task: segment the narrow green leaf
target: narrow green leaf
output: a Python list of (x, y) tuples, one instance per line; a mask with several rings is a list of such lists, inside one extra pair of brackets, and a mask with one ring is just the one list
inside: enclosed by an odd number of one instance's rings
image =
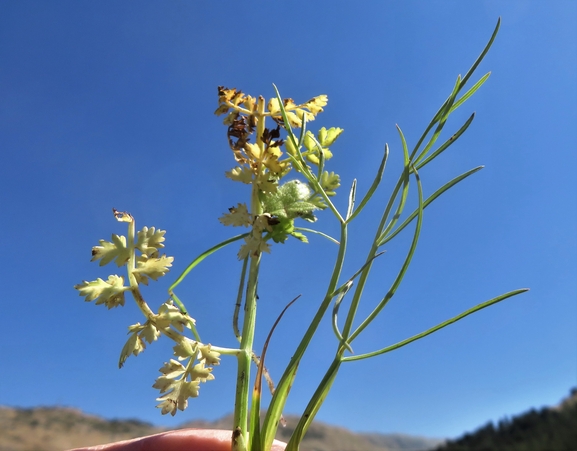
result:
[(351, 343), (378, 315), (395, 293), (403, 279), (406, 272), (409, 266), (416, 249), (420, 234), (422, 223), (424, 204), (423, 198), (422, 185), (417, 170), (413, 167), (413, 173), (417, 182), (419, 206), (418, 209), (417, 222), (412, 242), (404, 262), (391, 287), (385, 296), (374, 309), (349, 337), (348, 342)]
[(429, 155), (428, 157), (421, 161), (416, 164), (417, 169), (421, 169), (423, 167), (435, 158), (445, 150), (457, 140), (467, 129), (472, 122), (475, 116), (475, 113), (473, 113), (461, 128), (446, 141), (436, 150)]
[[(487, 53), (491, 46), (497, 34), (500, 27), (500, 23), (501, 19), (499, 18), (495, 29), (488, 43), (478, 58), (460, 82), (459, 92), (462, 89), (475, 70)], [(421, 136), (413, 150), (411, 158), (415, 155), (423, 142), (430, 131), (442, 116), (442, 113), (446, 108), (449, 99), (447, 99), (441, 106)], [(487, 74), (457, 102), (449, 108), (449, 113), (453, 111), (457, 108), (481, 86), (490, 74)]]
[(340, 292), (337, 296), (333, 307), (332, 320), (332, 324), (333, 330), (338, 340), (340, 345), (343, 346), (352, 354), (354, 353), (351, 347), (343, 336), (339, 329), (338, 324), (338, 312), (342, 301), (354, 283), (351, 281), (346, 284), (346, 285), (344, 290)]
[[(273, 82), (273, 87), (275, 91), (279, 105), (284, 124), (285, 127), (289, 135), (289, 137), (293, 142), (293, 144), (298, 151), (299, 146), (296, 140), (294, 139), (295, 135), (293, 131), (289, 121), (286, 114), (286, 109), (285, 111), (283, 100), (277, 87)], [(301, 158), (302, 160), (302, 155)]]
[(478, 90), (485, 82), (490, 76), (491, 72), (489, 72), (486, 74), (462, 96), (457, 100), (451, 108), (449, 112), (451, 113), (455, 110), (460, 106)]
[(500, 27), (501, 19), (500, 16), (492, 35), (490, 39), (483, 50), (480, 55), (465, 75), (461, 83), (462, 88), (468, 80), (472, 75), (485, 56), (488, 52), (492, 45), (498, 33)]
[(317, 140), (317, 146), (319, 150), (319, 159), (318, 170), (318, 174), (317, 178), (320, 179), (323, 172), (325, 161), (325, 153), (323, 148)]
[(298, 451), (303, 438), (324, 401), (333, 384), (341, 364), (340, 356), (336, 356), (333, 362), (325, 374), (321, 382), (313, 395), (294, 430), (286, 446), (285, 451)]
[[(387, 234), (394, 227), (401, 215), (404, 209), (408, 195), (409, 190), (410, 170), (410, 158), (406, 141), (403, 132), (397, 124), (397, 129), (400, 135), (402, 143), (404, 158), (404, 168), (399, 182), (402, 182), (402, 188), (400, 201), (394, 214), (382, 233), (383, 234)], [(396, 189), (390, 198), (389, 203), (391, 206), (397, 200), (392, 197), (398, 195), (398, 191)]]
[(346, 361), (352, 361), (364, 359), (389, 352), (400, 348), (410, 343), (420, 339), (437, 331), (451, 324), (456, 322), (465, 317), (476, 312), (513, 296), (529, 291), (529, 289), (525, 288), (512, 291), (499, 296), (478, 305), (468, 310), (425, 331), (392, 345), (370, 353), (363, 354), (345, 357), (341, 360)]
[(202, 253), (193, 260), (176, 280), (168, 289), (169, 294), (175, 301), (182, 311), (185, 315), (188, 312), (184, 305), (175, 297), (173, 292), (176, 287), (181, 283), (190, 271), (200, 263), (207, 257), (226, 246), (247, 236), (251, 234), (248, 232), (231, 238), (224, 241), (214, 246), (206, 251)]
[[(423, 209), (425, 208), (446, 191), (458, 183), (474, 173), (484, 168), (484, 166), (478, 166), (456, 177), (445, 184), (426, 199), (423, 205)], [(418, 214), (419, 209), (417, 208), (402, 224), (398, 226), (396, 230), (388, 235), (382, 234), (378, 241), (379, 247), (392, 239), (410, 223)]]
[[(303, 145), (304, 139), (306, 135), (307, 130), (306, 129), (306, 123), (307, 125), (306, 117), (304, 114), (302, 117), (302, 122), (301, 129), (298, 142), (299, 147)], [(291, 132), (292, 134), (292, 129)]]
[(414, 161), (416, 164), (425, 157), (438, 138), (442, 131), (450, 114), (451, 109), (455, 101), (457, 95), (459, 91), (459, 87), (461, 84), (461, 79), (460, 75), (459, 75), (453, 89), (452, 93), (446, 101), (444, 105), (439, 111), (439, 117), (435, 119), (437, 120), (438, 124), (432, 136), (429, 141), (425, 147)]
[(241, 341), (241, 334), (238, 325), (238, 320), (244, 292), (244, 288), (246, 277), (249, 257), (246, 257), (243, 261), (239, 286), (235, 303), (235, 307), (233, 317), (233, 329), (235, 336), (240, 343)]
[[(251, 448), (260, 450), (263, 449), (263, 440), (266, 436), (271, 434), (274, 436), (275, 431), (265, 429), (263, 432), (264, 436), (261, 436), (260, 423), (260, 397), (262, 390), (262, 380), (264, 369), (264, 363), (268, 347), (274, 331), (288, 308), (299, 299), (301, 295), (299, 295), (288, 303), (277, 318), (268, 334), (263, 347), (254, 386), (253, 395), (253, 402), (251, 406), (251, 433), (258, 433), (258, 448)], [(265, 421), (265, 428), (269, 428), (273, 427), (276, 429), (277, 424), (267, 424)], [(253, 442), (253, 447), (255, 446), (254, 440)]]
[(301, 340), (283, 373), (278, 383), (266, 413), (263, 425), (263, 448), (270, 449), (273, 441), (277, 425), (280, 420), (290, 390), (294, 381), (300, 362), (314, 335), (332, 302), (333, 297), (332, 295), (338, 282), (342, 268), (345, 253), (347, 244), (347, 225), (343, 222), (341, 225), (341, 236), (338, 253), (329, 284), (324, 298), (316, 312), (314, 317)]
[(347, 214), (346, 215), (345, 220), (349, 221), (348, 220), (352, 214), (354, 207), (356, 192), (357, 181), (355, 178), (352, 183), (351, 189), (349, 195)]
[(362, 210), (368, 202), (376, 190), (382, 179), (389, 153), (389, 148), (387, 143), (385, 146), (385, 151), (381, 163), (374, 180), (371, 186), (354, 212), (346, 219), (349, 224)]
[[(262, 358), (257, 373), (257, 377), (255, 381), (255, 386), (253, 390), (249, 420), (249, 449), (252, 451), (261, 451), (262, 447), (260, 423), (260, 415), (261, 385), (260, 381), (262, 380)], [(257, 387), (257, 382), (258, 384), (258, 390)]]
[(346, 289), (348, 290), (347, 286), (353, 282), (362, 272), (365, 268), (372, 264), (375, 259), (385, 253), (385, 250), (376, 254), (366, 261), (347, 281), (337, 288), (334, 291), (330, 296), (333, 297), (339, 294)]
[(295, 225), (294, 229), (297, 230), (312, 233), (314, 233), (319, 235), (338, 245), (339, 241), (332, 237), (327, 234), (324, 233), (313, 229), (301, 227), (296, 227)]
[(273, 84), (274, 90), (275, 90), (284, 125), (288, 135), (288, 139), (290, 139), (295, 149), (296, 157), (287, 152), (287, 154), (295, 169), (309, 179), (309, 177), (314, 177), (306, 169), (306, 163), (301, 153), (300, 148), (306, 134), (304, 131), (305, 120), (303, 118), (303, 126), (301, 130), (301, 134), (298, 142), (288, 119), (282, 98), (278, 89), (275, 84)]

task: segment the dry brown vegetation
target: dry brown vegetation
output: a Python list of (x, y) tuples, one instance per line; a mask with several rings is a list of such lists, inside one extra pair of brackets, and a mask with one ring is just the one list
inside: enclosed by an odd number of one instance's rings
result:
[[(161, 432), (165, 429), (137, 420), (108, 420), (70, 408), (58, 407), (42, 407), (26, 409), (7, 407), (0, 407), (0, 451), (61, 451), (77, 447), (102, 444)], [(302, 449), (308, 451), (379, 451), (424, 450), (433, 448), (440, 441), (400, 435), (357, 434), (345, 429), (331, 426), (321, 423), (315, 423), (310, 428), (302, 444)], [(179, 428), (210, 428), (225, 429), (231, 427), (233, 419), (229, 416), (213, 422), (199, 420), (182, 424)], [(287, 427), (280, 430), (276, 438), (286, 441), (292, 432), (291, 425), (296, 424), (298, 418), (288, 416)]]

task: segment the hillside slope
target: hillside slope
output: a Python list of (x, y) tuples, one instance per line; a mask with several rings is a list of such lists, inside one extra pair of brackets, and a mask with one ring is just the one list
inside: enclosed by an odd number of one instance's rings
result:
[(573, 389), (569, 397), (556, 407), (542, 409), (538, 411), (533, 409), (521, 415), (502, 420), (496, 425), (489, 423), (473, 432), (465, 435), (455, 440), (451, 440), (436, 449), (437, 451), (577, 451), (577, 389)]
[[(75, 409), (60, 407), (42, 407), (27, 409), (0, 406), (0, 451), (60, 451), (78, 447), (102, 444), (161, 432), (166, 430), (137, 420), (108, 420), (81, 412)], [(390, 435), (374, 434), (357, 434), (342, 428), (330, 426), (322, 423), (314, 423), (308, 431), (301, 448), (306, 451), (424, 451), (437, 445), (440, 440), (394, 434)], [(204, 428), (231, 429), (232, 417), (228, 416), (213, 422), (199, 420), (182, 424), (179, 428)], [(287, 428), (281, 428), (276, 437), (286, 442), (299, 418), (287, 416)]]

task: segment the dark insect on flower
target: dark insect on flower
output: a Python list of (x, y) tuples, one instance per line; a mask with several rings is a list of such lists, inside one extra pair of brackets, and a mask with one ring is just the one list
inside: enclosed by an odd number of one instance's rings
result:
[(246, 122), (246, 118), (237, 113), (236, 117), (228, 128), (227, 135), (230, 146), (232, 150), (238, 150), (243, 148), (250, 140), (249, 136), (254, 132), (254, 129)]
[(280, 220), (276, 217), (274, 217), (270, 216), (272, 217), (267, 217), (267, 224), (270, 226), (274, 226), (279, 224), (280, 222)]

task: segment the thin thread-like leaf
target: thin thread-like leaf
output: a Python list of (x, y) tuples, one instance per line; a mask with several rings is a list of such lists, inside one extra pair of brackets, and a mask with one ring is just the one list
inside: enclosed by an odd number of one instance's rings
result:
[(297, 171), (302, 173), (306, 176), (307, 175), (305, 171), (306, 165), (304, 159), (300, 150), (300, 146), (302, 145), (302, 140), (304, 140), (304, 132), (303, 134), (304, 127), (301, 130), (301, 135), (298, 142), (288, 119), (282, 98), (278, 89), (274, 83), (273, 87), (276, 93), (277, 99), (279, 103), (279, 106), (284, 125), (288, 135), (288, 137), (291, 141), (295, 149), (296, 154), (298, 158), (294, 156), (287, 152), (289, 159), (292, 161), (293, 165)]
[(317, 146), (319, 150), (319, 159), (317, 177), (320, 181), (323, 171), (325, 162), (325, 155), (323, 147), (321, 146), (319, 142), (315, 140)]
[(490, 39), (483, 50), (480, 55), (468, 71), (463, 78), (461, 85), (464, 86), (465, 84), (472, 75), (485, 56), (488, 52), (492, 45), (498, 33), (500, 27), (501, 19), (500, 16)]
[(382, 179), (389, 153), (389, 149), (388, 144), (385, 144), (385, 152), (378, 170), (374, 180), (371, 186), (354, 212), (347, 218), (347, 222), (351, 222), (362, 210), (368, 202), (376, 190)]
[[(400, 201), (392, 218), (387, 225), (382, 233), (384, 234), (388, 233), (395, 225), (403, 212), (408, 196), (409, 188), (410, 166), (410, 158), (406, 141), (403, 132), (397, 124), (397, 130), (401, 138), (404, 157), (404, 168), (399, 182), (402, 182), (402, 188)], [(399, 191), (395, 189), (389, 201), (389, 205), (393, 204)]]
[[(480, 55), (462, 79), (460, 83), (459, 91), (463, 88), (468, 80), (474, 72), (489, 50), (497, 34), (500, 27), (500, 23), (501, 19), (499, 18), (494, 31), (489, 41)], [(411, 155), (413, 157), (417, 152), (423, 142), (430, 131), (440, 119), (449, 99), (447, 99), (435, 114), (418, 141)], [(453, 111), (472, 95), (486, 80), (489, 74), (487, 74), (475, 85), (460, 99), (449, 109), (449, 114)]]
[(333, 329), (339, 341), (349, 352), (354, 353), (351, 347), (343, 336), (338, 327), (337, 318), (339, 308), (342, 301), (347, 292), (349, 291), (352, 286), (354, 281), (363, 271), (367, 267), (372, 264), (373, 260), (385, 253), (384, 251), (378, 253), (364, 263), (347, 281), (334, 291), (331, 297), (337, 296), (333, 310)]
[(416, 179), (418, 190), (419, 207), (418, 209), (417, 222), (412, 242), (404, 262), (391, 287), (385, 296), (375, 308), (357, 328), (351, 335), (348, 341), (350, 343), (375, 319), (388, 302), (394, 295), (402, 280), (408, 268), (416, 249), (422, 225), (423, 211), (423, 198), (422, 185), (418, 173), (413, 166), (413, 173)]
[(476, 312), (513, 296), (529, 291), (529, 289), (525, 288), (509, 292), (480, 304), (468, 310), (425, 331), (392, 345), (374, 352), (363, 354), (345, 357), (341, 360), (346, 361), (352, 361), (365, 359), (386, 353), (400, 348), (410, 343), (420, 339), (464, 318), (465, 317)]
[(456, 141), (467, 129), (472, 122), (475, 116), (475, 113), (473, 113), (460, 129), (441, 145), (438, 149), (431, 153), (428, 157), (416, 164), (417, 169), (420, 169), (434, 159)]
[(349, 195), (348, 207), (346, 216), (345, 218), (347, 222), (350, 217), (351, 217), (354, 207), (356, 192), (357, 181), (355, 178), (352, 183), (351, 189)]
[(485, 82), (491, 74), (491, 72), (488, 72), (478, 81), (464, 94), (458, 99), (450, 109), (449, 113), (451, 113), (455, 110), (460, 106), (478, 90)]
[(244, 286), (246, 277), (248, 262), (249, 257), (247, 256), (243, 261), (243, 267), (242, 265), (241, 275), (238, 292), (237, 293), (237, 298), (235, 303), (235, 307), (233, 317), (233, 329), (235, 336), (240, 343), (241, 340), (241, 334), (238, 326), (238, 322), (240, 309), (242, 305), (242, 300), (244, 292)]
[(341, 364), (341, 359), (337, 356), (333, 361), (312, 397), (303, 413), (300, 417), (299, 421), (294, 430), (286, 446), (285, 451), (298, 451), (303, 438), (324, 401), (333, 384)]
[(173, 292), (175, 287), (178, 286), (191, 270), (204, 260), (207, 257), (226, 246), (247, 236), (250, 235), (250, 232), (244, 234), (238, 235), (222, 242), (216, 245), (202, 253), (193, 260), (176, 280), (168, 289), (169, 294), (175, 301), (183, 313), (187, 314), (188, 312), (182, 302), (175, 296)]
[(365, 268), (371, 264), (378, 257), (384, 254), (385, 250), (376, 254), (365, 262), (348, 280), (336, 289), (331, 295), (332, 298), (337, 295), (346, 289), (348, 290), (347, 286), (355, 280), (362, 272)]
[(333, 297), (332, 295), (338, 282), (342, 268), (347, 244), (347, 225), (341, 222), (341, 235), (338, 254), (336, 258), (335, 263), (327, 291), (324, 298), (316, 312), (306, 331), (278, 383), (266, 413), (262, 429), (263, 437), (263, 447), (268, 450), (272, 445), (278, 422), (282, 414), (290, 390), (294, 381), (301, 360), (326, 312), (331, 305)]
[[(468, 171), (462, 174), (448, 182), (426, 199), (423, 205), (423, 209), (425, 208), (446, 191), (458, 183), (474, 173), (484, 168), (484, 166), (479, 166)], [(378, 239), (378, 245), (382, 246), (393, 238), (401, 231), (417, 216), (419, 209), (417, 208), (402, 224), (398, 226), (396, 230), (387, 236), (384, 234)]]
[(352, 281), (348, 281), (345, 285), (344, 289), (338, 294), (333, 308), (332, 319), (332, 324), (333, 330), (340, 344), (346, 348), (353, 355), (353, 351), (350, 345), (346, 341), (339, 329), (338, 324), (338, 312), (342, 301), (354, 283)]
[(429, 141), (425, 147), (414, 161), (417, 163), (425, 157), (440, 135), (444, 127), (449, 116), (450, 112), (460, 88), (461, 83), (461, 79), (459, 75), (455, 84), (453, 90), (451, 94), (445, 103), (444, 107), (439, 112), (439, 117), (437, 118), (438, 124), (432, 136)]
[(313, 229), (301, 227), (296, 227), (295, 225), (294, 230), (302, 231), (310, 233), (314, 233), (324, 237), (334, 243), (338, 245), (339, 241), (329, 235), (319, 231)]

